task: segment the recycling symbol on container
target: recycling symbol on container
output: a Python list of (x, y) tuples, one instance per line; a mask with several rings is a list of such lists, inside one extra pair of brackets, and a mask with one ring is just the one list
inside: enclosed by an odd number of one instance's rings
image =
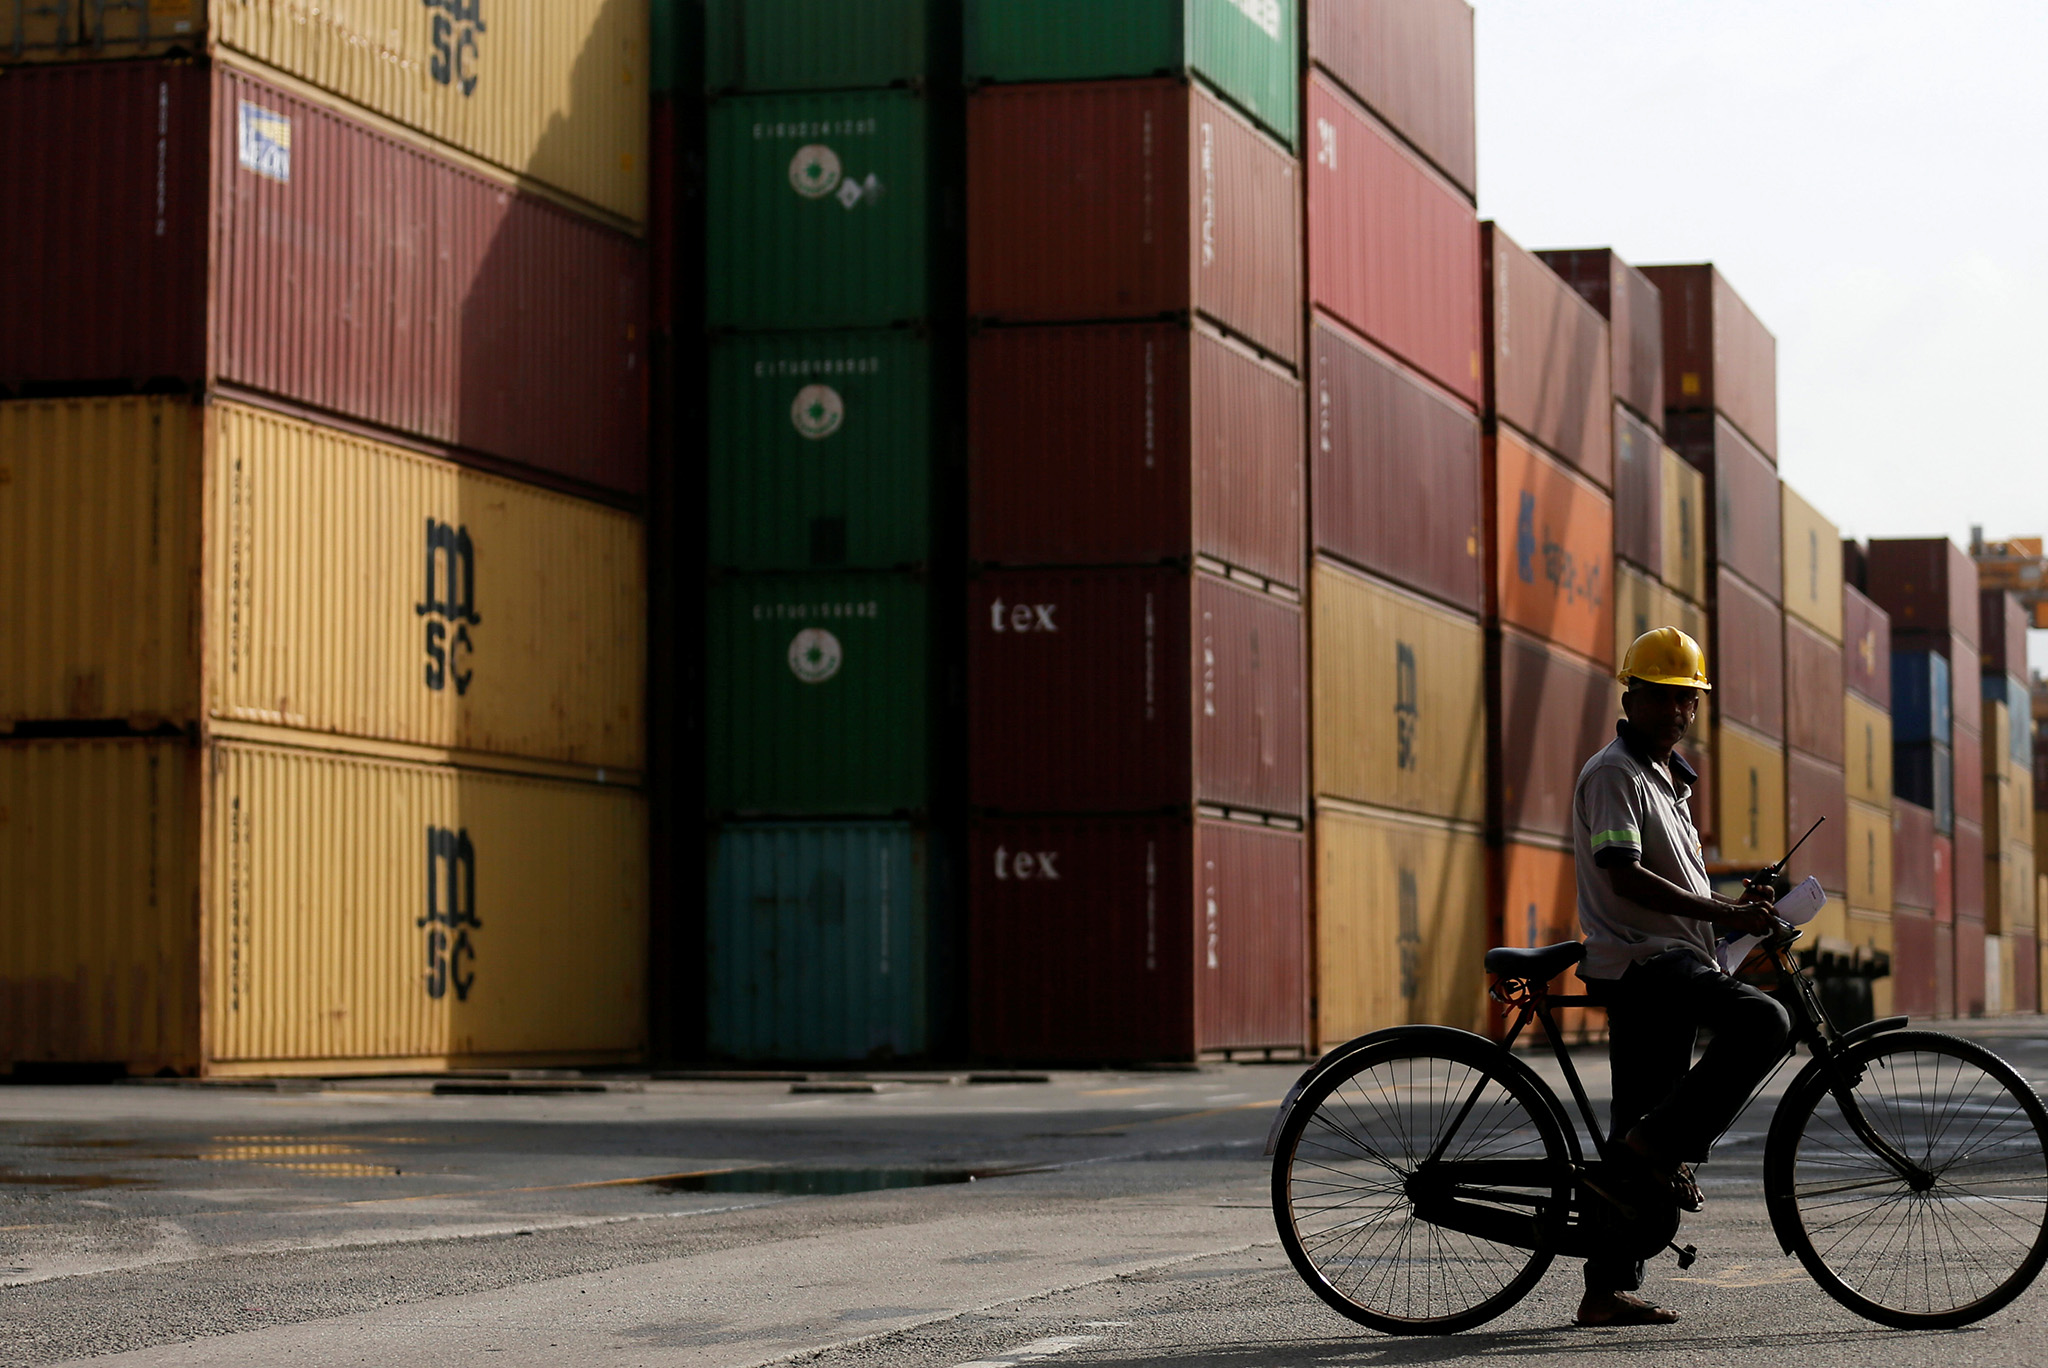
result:
[(807, 628), (798, 632), (791, 642), (787, 654), (789, 666), (799, 680), (808, 684), (822, 683), (833, 677), (841, 666), (843, 656), (841, 644), (834, 634), (824, 628)]
[(844, 405), (841, 396), (828, 384), (810, 384), (800, 389), (791, 405), (791, 421), (800, 435), (809, 440), (823, 440), (838, 431), (844, 421)]

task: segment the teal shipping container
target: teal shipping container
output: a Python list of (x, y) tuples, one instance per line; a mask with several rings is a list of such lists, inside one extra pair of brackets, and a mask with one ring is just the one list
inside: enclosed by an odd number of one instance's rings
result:
[(1298, 0), (965, 0), (965, 71), (969, 83), (1067, 82), (1164, 75), (1197, 74), (1292, 149), (1298, 147), (1299, 103)]
[(709, 108), (707, 142), (707, 321), (713, 329), (791, 329), (881, 326), (924, 318), (930, 310), (929, 111), (927, 98), (907, 90), (844, 93), (742, 96), (716, 101)]
[(712, 812), (731, 815), (876, 816), (921, 811), (927, 803), (929, 596), (922, 578), (900, 573), (733, 575), (713, 585), (707, 607), (707, 801)]
[(651, 0), (649, 11), (649, 33), (650, 51), (649, 80), (651, 93), (658, 96), (669, 94), (681, 86), (695, 85), (699, 79), (695, 74), (697, 46), (691, 20), (695, 17), (688, 12), (688, 0)]
[(709, 875), (707, 1043), (712, 1055), (748, 1061), (881, 1061), (928, 1052), (927, 852), (924, 838), (907, 823), (767, 823), (725, 826), (713, 837)]
[(780, 570), (911, 567), (926, 562), (929, 545), (933, 399), (931, 344), (905, 328), (891, 330), (733, 335), (716, 341), (710, 350), (708, 555), (714, 566), (746, 570)]
[(931, 57), (945, 42), (939, 26), (957, 23), (957, 0), (729, 0), (704, 0), (706, 91), (715, 94), (880, 88), (925, 82), (932, 76)]

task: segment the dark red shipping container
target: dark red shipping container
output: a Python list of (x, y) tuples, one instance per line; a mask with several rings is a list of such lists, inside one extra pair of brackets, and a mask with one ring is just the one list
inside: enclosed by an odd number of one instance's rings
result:
[(1917, 1017), (1932, 1016), (1936, 1011), (1937, 941), (1937, 926), (1929, 914), (1901, 909), (1893, 914), (1894, 946), (1892, 960), (1893, 1006), (1897, 1013)]
[(1314, 541), (1319, 550), (1475, 614), (1482, 602), (1481, 428), (1477, 416), (1450, 395), (1329, 319), (1316, 317), (1310, 336), (1314, 478)]
[(2001, 588), (1980, 590), (1979, 618), (1980, 668), (1983, 674), (2005, 674), (2024, 681), (2029, 678), (2026, 635), (2030, 622), (2029, 614), (2016, 597)]
[(1308, 299), (1477, 408), (1481, 401), (1480, 247), (1477, 215), (1458, 189), (1432, 170), (1364, 110), (1315, 72), (1306, 84)]
[[(1984, 820), (1984, 745), (1981, 735), (1973, 729), (1965, 727), (1958, 718), (1952, 728), (1952, 751), (1954, 770), (1954, 805), (1958, 834), (1963, 822), (1981, 824)], [(1959, 888), (1962, 873), (1958, 870)]]
[[(0, 387), (214, 385), (246, 391), (602, 489), (639, 494), (646, 484), (645, 249), (638, 241), (241, 72), (180, 62), (17, 66), (0, 83), (0, 185), (6, 186), (9, 239), (0, 263)], [(259, 158), (238, 127), (253, 117), (289, 146)]]
[(984, 329), (969, 342), (969, 555), (983, 563), (1009, 565), (1148, 564), (1208, 556), (1298, 589), (1303, 584), (1305, 520), (1301, 387), (1291, 372), (1205, 326), (1155, 323)]
[(1711, 642), (1707, 670), (1714, 687), (1710, 696), (1716, 718), (1737, 723), (1776, 741), (1785, 736), (1783, 610), (1726, 568), (1715, 576), (1716, 596), (1710, 619)]
[(1985, 879), (1986, 875), (1984, 835), (1981, 823), (1964, 819), (1958, 816), (1952, 841), (1954, 894), (1954, 917), (1958, 922), (1969, 920), (1982, 924), (1985, 911)]
[(1956, 885), (1955, 881), (1953, 836), (1937, 833), (1932, 839), (1933, 850), (1934, 896), (1933, 914), (1937, 924), (1948, 925), (1954, 921)]
[(1484, 411), (1489, 418), (1505, 421), (1609, 490), (1613, 479), (1612, 385), (1606, 320), (1547, 266), (1512, 240), (1495, 222), (1482, 223), (1482, 316), (1484, 324)]
[(1302, 345), (1299, 166), (1287, 150), (1201, 88), (1170, 80), (983, 87), (968, 99), (968, 308), (976, 316), (999, 322), (1090, 321), (1201, 313), (1271, 354), (1295, 365)]
[(1184, 810), (1194, 802), (1299, 816), (1305, 809), (1305, 627), (1299, 605), (1213, 576), (1158, 569), (984, 572), (970, 586), (968, 665), (970, 792), (974, 806), (1010, 812), (1068, 813)]
[(1823, 816), (1826, 820), (1796, 853), (1792, 870), (1795, 879), (1810, 875), (1820, 880), (1823, 888), (1840, 898), (1846, 898), (1848, 802), (1843, 768), (1794, 750), (1786, 754), (1786, 850)]
[(1538, 251), (1537, 255), (1609, 321), (1611, 379), (1616, 399), (1660, 433), (1664, 422), (1662, 299), (1655, 283), (1608, 248)]
[(1784, 616), (1785, 658), (1785, 737), (1790, 747), (1838, 767), (1845, 763), (1844, 648), (1789, 614)]
[(1663, 565), (1662, 496), (1663, 446), (1655, 431), (1618, 402), (1613, 406), (1615, 555), (1661, 577)]
[(1934, 817), (1931, 810), (1895, 797), (1892, 805), (1893, 901), (1896, 910), (1921, 912), (1931, 917), (1936, 906), (1935, 842)]
[(1490, 791), (1490, 820), (1497, 831), (1534, 833), (1567, 839), (1571, 836), (1572, 799), (1580, 770), (1591, 756), (1611, 741), (1618, 716), (1618, 684), (1600, 666), (1510, 628), (1488, 632), (1489, 769), (1497, 778)]
[(1707, 530), (1707, 554), (1710, 564), (1733, 570), (1774, 603), (1781, 602), (1783, 553), (1780, 485), (1774, 466), (1724, 418), (1716, 414), (1669, 414), (1666, 434), (1671, 445), (1706, 477), (1707, 495), (1716, 513)]
[(1846, 687), (1888, 712), (1891, 699), (1890, 661), (1892, 648), (1889, 615), (1866, 595), (1852, 586), (1844, 586), (1844, 675)]
[[(1943, 538), (1873, 539), (1868, 543), (1866, 593), (1890, 615), (1895, 649), (1932, 649), (1948, 654), (1950, 635), (1957, 636), (1974, 651), (1980, 640), (1978, 575), (1975, 565), (1961, 548)], [(1921, 634), (1910, 648), (1906, 643), (1909, 634)]]
[(1984, 723), (1984, 710), (1981, 676), (1973, 667), (1980, 658), (1976, 648), (1956, 633), (1949, 638), (1946, 654), (1951, 664), (1950, 676), (1953, 726), (1981, 736)]
[(1954, 1016), (1976, 1018), (1984, 1016), (1986, 1009), (1986, 993), (1985, 926), (1981, 920), (1958, 916), (1953, 928), (1954, 944)]
[(1466, 0), (1304, 0), (1307, 56), (1401, 136), (1472, 199), (1476, 199), (1476, 129), (1473, 12)]
[(1774, 337), (1711, 264), (1643, 267), (1644, 272), (1660, 291), (1663, 328), (1664, 402), (1667, 410), (1710, 410), (1724, 413), (1774, 464), (1777, 439), (1776, 345)]
[(2035, 934), (2023, 931), (2007, 932), (2008, 953), (2014, 964), (2014, 1001), (2008, 1005), (2011, 1010), (2021, 1013), (2037, 1013), (2040, 1008), (2039, 942)]
[(1306, 1041), (1308, 994), (1306, 843), (1300, 832), (1226, 821), (1116, 817), (1021, 819), (976, 818), (970, 837), (969, 919), (972, 1051), (978, 1056), (1022, 1062), (1092, 1063), (1190, 1058), (1209, 1050), (1303, 1047)]

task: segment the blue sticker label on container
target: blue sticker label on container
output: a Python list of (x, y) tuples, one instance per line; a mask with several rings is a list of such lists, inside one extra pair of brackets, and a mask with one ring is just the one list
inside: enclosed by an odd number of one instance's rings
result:
[(240, 166), (283, 184), (290, 180), (292, 131), (290, 118), (245, 101), (239, 104), (238, 123), (238, 146)]

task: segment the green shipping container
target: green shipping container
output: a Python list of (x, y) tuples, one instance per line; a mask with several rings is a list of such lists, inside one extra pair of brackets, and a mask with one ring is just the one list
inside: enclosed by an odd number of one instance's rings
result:
[(927, 854), (925, 840), (906, 823), (774, 823), (725, 826), (714, 837), (709, 881), (707, 1043), (713, 1055), (752, 1061), (878, 1061), (928, 1052)]
[(707, 631), (707, 799), (712, 811), (724, 814), (815, 816), (885, 815), (923, 810), (928, 790), (927, 766), (929, 597), (923, 580), (907, 574), (848, 573), (730, 576), (711, 589)]
[(931, 76), (930, 54), (939, 47), (935, 30), (950, 6), (941, 0), (711, 0), (705, 0), (706, 88), (712, 94), (875, 88), (923, 82)]
[(1195, 72), (1291, 148), (1298, 147), (1299, 99), (1297, 0), (965, 0), (965, 66), (968, 82), (1079, 81)]
[(923, 318), (930, 308), (927, 99), (906, 90), (831, 94), (743, 96), (713, 102), (709, 112), (707, 187), (707, 320), (712, 328), (745, 330), (881, 326)]
[(900, 330), (735, 335), (714, 343), (710, 362), (709, 551), (712, 564), (730, 569), (769, 570), (909, 567), (928, 559), (932, 444), (932, 360), (930, 342)]

